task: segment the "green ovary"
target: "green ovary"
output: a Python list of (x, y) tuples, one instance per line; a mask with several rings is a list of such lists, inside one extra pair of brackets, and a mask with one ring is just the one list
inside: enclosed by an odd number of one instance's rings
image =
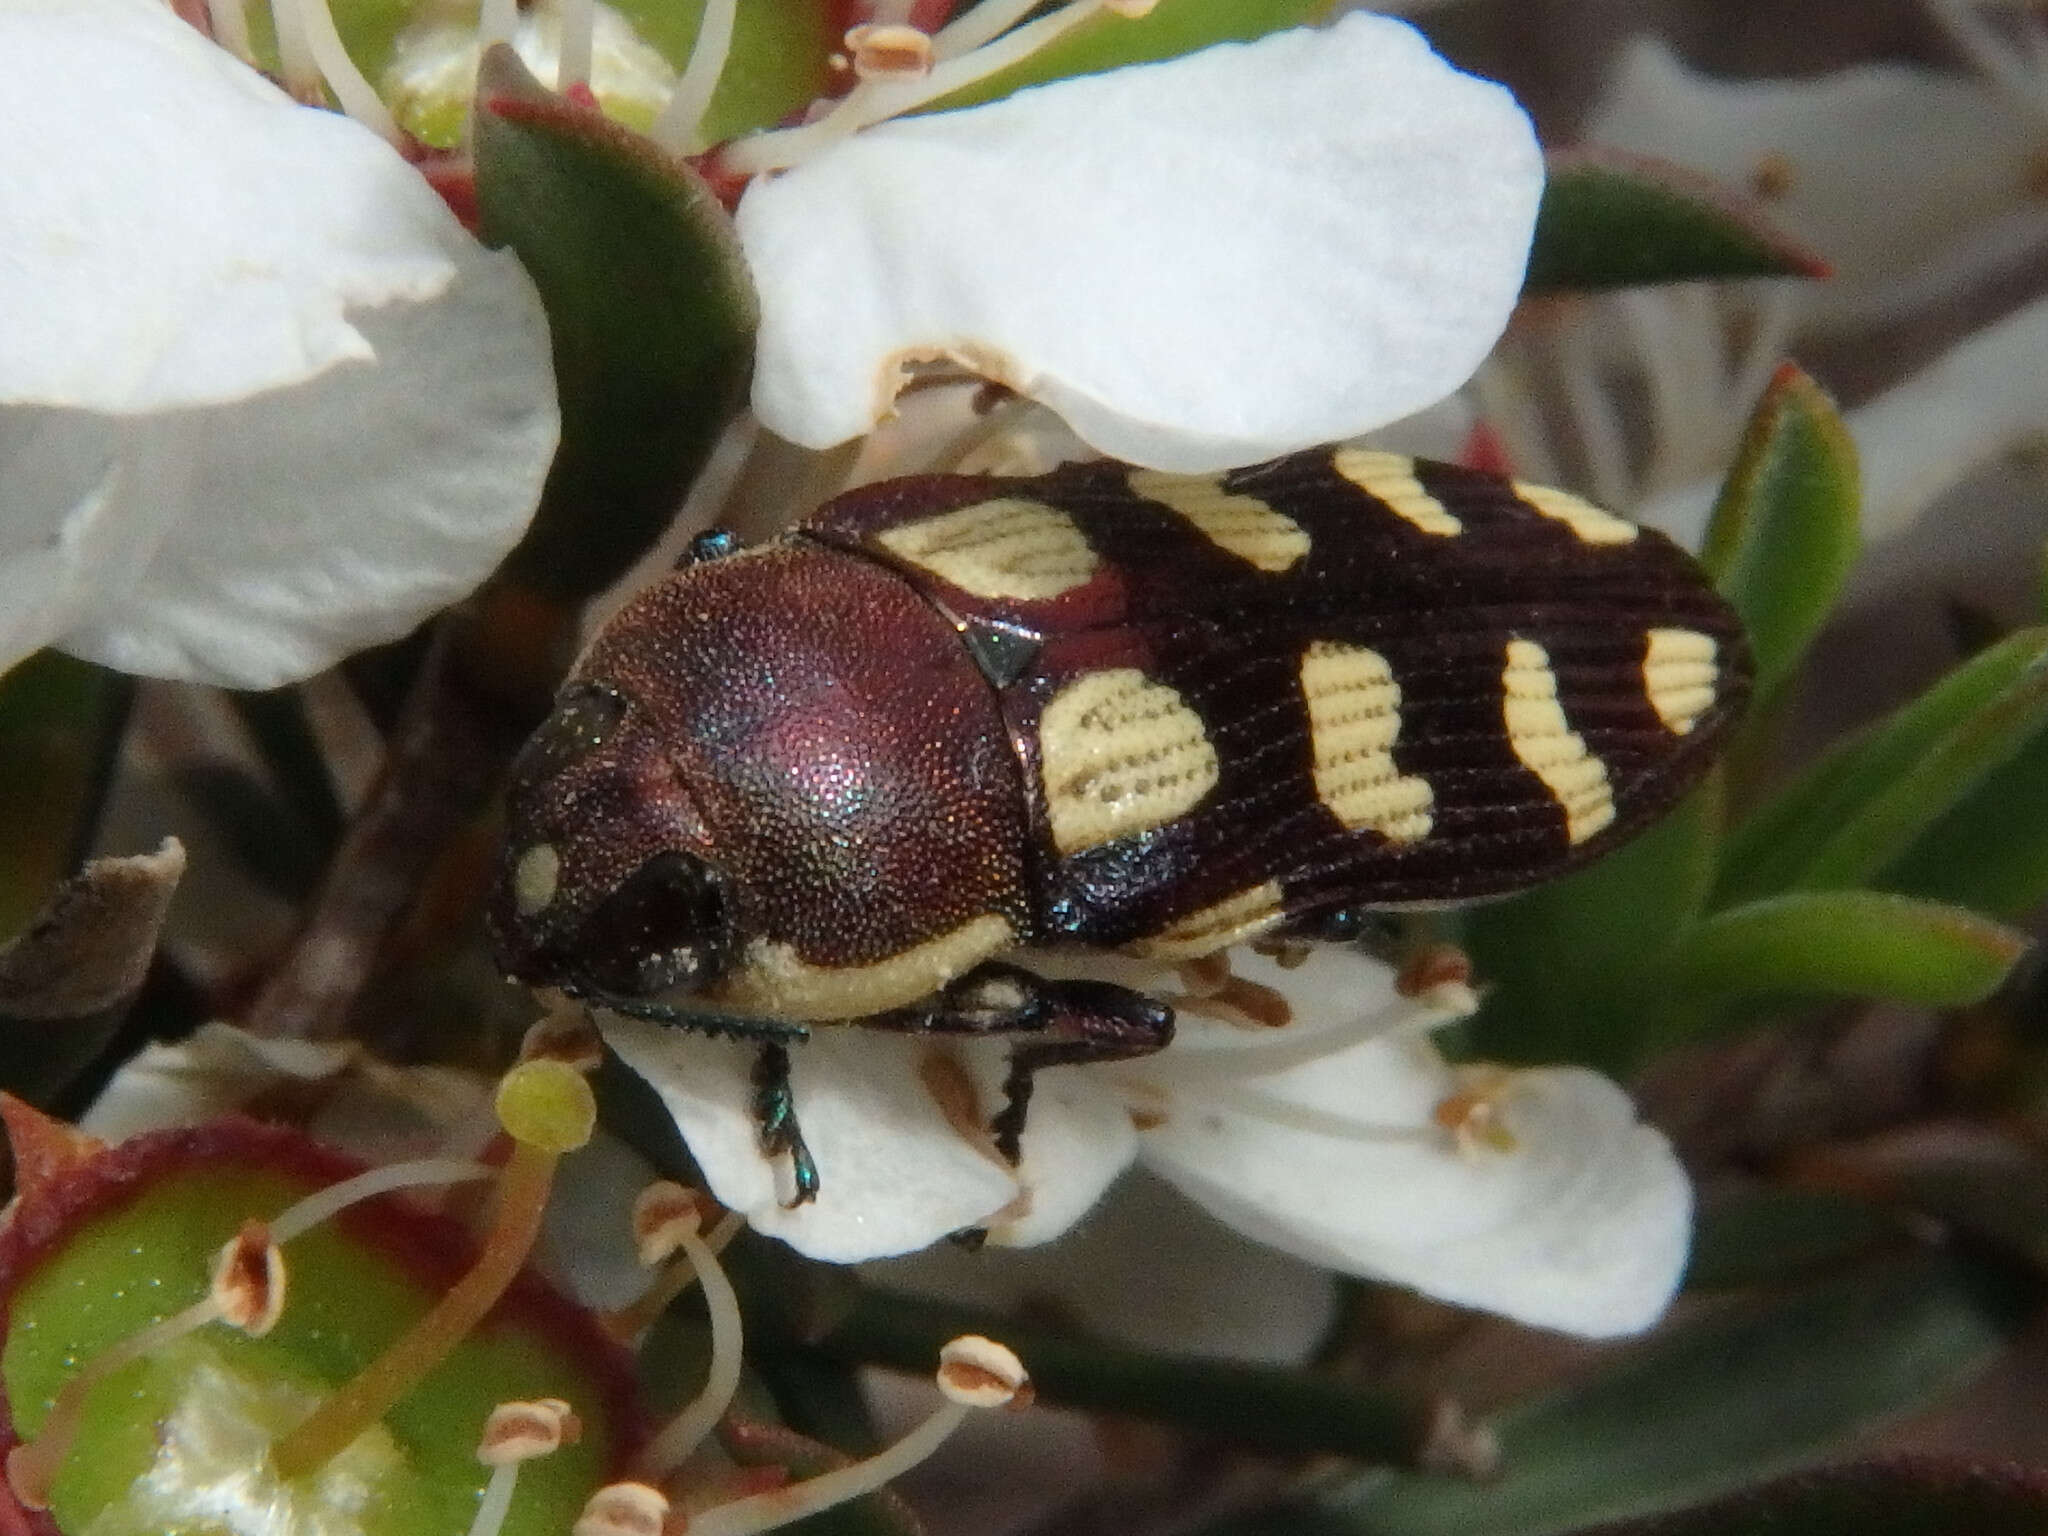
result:
[[(467, 1529), (488, 1474), (474, 1454), (489, 1409), (501, 1401), (559, 1396), (585, 1420), (584, 1440), (524, 1468), (506, 1532), (550, 1536), (568, 1529), (608, 1462), (610, 1433), (593, 1383), (529, 1331), (502, 1325), (471, 1336), (388, 1415), (318, 1473), (284, 1485), (269, 1467), (266, 1448), (422, 1314), (435, 1298), (377, 1250), (345, 1238), (330, 1225), (307, 1233), (286, 1246), (287, 1298), (281, 1322), (261, 1340), (214, 1323), (97, 1384), (52, 1496), (52, 1513), (67, 1536), (449, 1536)], [(307, 1191), (272, 1175), (205, 1168), (168, 1175), (136, 1203), (81, 1227), (16, 1290), (1, 1373), (19, 1432), (32, 1437), (62, 1382), (100, 1350), (200, 1298), (217, 1249), (249, 1215), (274, 1216)]]

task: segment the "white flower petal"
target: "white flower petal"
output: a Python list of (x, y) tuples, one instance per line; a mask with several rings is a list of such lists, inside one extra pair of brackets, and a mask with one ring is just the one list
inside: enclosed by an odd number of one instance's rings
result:
[[(1086, 1214), (1137, 1155), (1137, 1134), (1130, 1111), (1100, 1066), (1086, 1065), (1045, 1070), (1036, 1075), (1016, 1174), (1018, 1194), (990, 1230), (991, 1244), (1026, 1248), (1060, 1236)], [(1007, 1048), (975, 1051), (982, 1105), (1000, 1107)]]
[(471, 247), (458, 264), (459, 278), (433, 303), (366, 311), (356, 320), (377, 361), (345, 363), (299, 386), (204, 409), (137, 418), (112, 418), (116, 453), (135, 460), (125, 481), (137, 569), (96, 571), (89, 605), (71, 614), (61, 645), (78, 655), (136, 673), (262, 687), (301, 678), (363, 647), (396, 637), (476, 587), (517, 540), (537, 503), (558, 435), (547, 332), (529, 281), (511, 256)]
[[(117, 586), (134, 579), (160, 531), (142, 527), (136, 518), (114, 515), (129, 482), (118, 461), (119, 426), (108, 418), (75, 411), (0, 407), (0, 486), (5, 486), (6, 516), (0, 519), (0, 667), (53, 641), (80, 622), (112, 575)], [(118, 574), (111, 566), (129, 556)], [(161, 501), (143, 505), (162, 512)]]
[(764, 425), (818, 448), (862, 434), (887, 409), (903, 358), (952, 355), (1051, 405), (1095, 447), (1131, 461), (1179, 471), (1217, 468), (1355, 434), (1415, 411), (1458, 386), (1496, 339), (1519, 289), (1542, 176), (1530, 125), (1503, 89), (1451, 71), (1405, 23), (1354, 13), (1323, 32), (1298, 31), (1029, 90), (987, 106), (878, 125), (747, 191), (737, 219), (764, 306), (753, 401)]
[(135, 672), (257, 688), (293, 680), (406, 630), (477, 585), (516, 541), (536, 505), (559, 431), (546, 323), (532, 285), (510, 255), (482, 251), (413, 170), (372, 134), (343, 118), (300, 107), (151, 0), (0, 0), (0, 45), (15, 76), (0, 105), (0, 193), (9, 215), (0, 243), (0, 299), (10, 317), (0, 378), (0, 670), (44, 643)]
[(1143, 1161), (1239, 1230), (1316, 1263), (1409, 1286), (1448, 1301), (1491, 1310), (1528, 1323), (1596, 1337), (1637, 1331), (1662, 1314), (1682, 1271), (1690, 1223), (1690, 1187), (1662, 1135), (1638, 1123), (1622, 1090), (1594, 1074), (1572, 1068), (1519, 1073), (1501, 1107), (1516, 1149), (1458, 1148), (1430, 1118), (1456, 1082), (1432, 1050), (1414, 1040), (1371, 1040), (1336, 1057), (1222, 1090), (1201, 1082), (1185, 1085), (1167, 1122), (1142, 1137)]
[(113, 1143), (148, 1130), (198, 1124), (238, 1111), (251, 1101), (289, 1086), (303, 1087), (335, 1081), (360, 1058), (353, 1045), (262, 1039), (222, 1022), (204, 1024), (190, 1038), (175, 1044), (150, 1043), (122, 1066), (79, 1121), (79, 1129)]
[(263, 1106), (289, 1102), (311, 1136), (371, 1162), (391, 1162), (413, 1157), (461, 1155), (480, 1150), (496, 1129), (488, 1082), (476, 1074), (452, 1068), (425, 1066), (394, 1067), (373, 1060), (351, 1044), (262, 1039), (226, 1023), (210, 1022), (176, 1045), (150, 1044), (119, 1069), (80, 1121), (81, 1128), (110, 1141), (168, 1126), (199, 1124), (237, 1111), (264, 1114)]
[(346, 359), (368, 359), (373, 347), (352, 322), (350, 309), (425, 300), (448, 286), (467, 238), (425, 183), (373, 134), (339, 115), (295, 108), (283, 94), (152, 0), (6, 0), (0, 7), (0, 55), (9, 61), (9, 87), (0, 97), (0, 206), (8, 209), (0, 300), (9, 322), (0, 355), (0, 401), (130, 412), (212, 403), (302, 380)]
[(1017, 1182), (986, 1148), (972, 1144), (953, 1127), (920, 1078), (920, 1065), (930, 1043), (857, 1029), (819, 1029), (809, 1041), (791, 1048), (792, 1080), (799, 1123), (818, 1167), (822, 1188), (817, 1201), (790, 1209), (780, 1203), (790, 1192), (786, 1168), (763, 1157), (756, 1136), (751, 1073), (756, 1052), (751, 1044), (709, 1039), (678, 1029), (603, 1014), (605, 1037), (626, 1064), (648, 1081), (673, 1115), (715, 1198), (744, 1214), (752, 1226), (815, 1258), (846, 1263), (915, 1251), (955, 1231), (985, 1222), (1017, 1197)]
[(1162, 1181), (1140, 1173), (1119, 1183), (1090, 1218), (1056, 1241), (1024, 1251), (968, 1253), (951, 1244), (865, 1268), (862, 1274), (894, 1290), (1010, 1311), (1050, 1297), (1088, 1333), (1163, 1353), (1280, 1364), (1300, 1362), (1326, 1333), (1334, 1305), (1335, 1284), (1328, 1272), (1252, 1242), (1213, 1221)]
[(1866, 537), (1875, 540), (1901, 533), (1934, 499), (1992, 460), (2048, 436), (2048, 376), (2041, 365), (2048, 354), (2048, 300), (2036, 300), (1969, 336), (1930, 365), (1886, 393), (1849, 412), (1847, 420), (1859, 452), (1864, 493), (1863, 525)]
[(1589, 142), (1671, 160), (1713, 175), (1737, 189), (1783, 184), (1763, 205), (1769, 218), (1834, 264), (1835, 279), (1802, 290), (1802, 315), (1811, 323), (1853, 323), (1950, 298), (1959, 286), (2039, 250), (2048, 233), (2048, 210), (2038, 193), (2040, 137), (2035, 121), (1974, 80), (1896, 65), (1864, 65), (1811, 80), (1723, 81), (1692, 72), (1659, 40), (1641, 37), (1632, 44), (1585, 134)]

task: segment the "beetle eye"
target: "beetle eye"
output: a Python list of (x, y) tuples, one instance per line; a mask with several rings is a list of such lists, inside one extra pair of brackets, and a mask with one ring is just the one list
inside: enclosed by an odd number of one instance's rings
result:
[(516, 779), (530, 784), (551, 778), (588, 753), (602, 746), (616, 729), (628, 709), (626, 697), (609, 685), (589, 680), (569, 683), (558, 697), (550, 715), (521, 751), (513, 769)]
[(680, 852), (667, 852), (647, 860), (595, 910), (577, 934), (580, 970), (602, 991), (624, 997), (644, 997), (674, 988), (700, 986), (711, 980), (722, 962), (728, 939), (725, 904), (717, 876), (701, 861)]

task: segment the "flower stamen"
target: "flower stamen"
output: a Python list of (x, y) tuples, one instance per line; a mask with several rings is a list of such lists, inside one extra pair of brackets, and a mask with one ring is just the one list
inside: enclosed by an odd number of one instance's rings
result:
[(482, 0), (478, 28), (479, 54), (498, 44), (512, 44), (518, 24), (518, 0)]
[(929, 74), (934, 62), (933, 40), (929, 35), (914, 27), (904, 24), (867, 23), (853, 27), (845, 33), (844, 41), (852, 71), (861, 80), (918, 80)]
[(591, 1088), (580, 1072), (560, 1062), (537, 1060), (516, 1065), (500, 1083), (496, 1101), (497, 1117), (514, 1145), (498, 1182), (496, 1214), (475, 1265), (426, 1315), (359, 1374), (320, 1404), (308, 1418), (276, 1445), (274, 1456), (278, 1473), (289, 1480), (324, 1464), (378, 1419), (482, 1321), (516, 1276), (536, 1241), (556, 1165), (563, 1154), (585, 1144), (594, 1130), (596, 1110)]
[[(1396, 1034), (1422, 1033), (1469, 1014), (1477, 1005), (1468, 987), (1433, 988), (1414, 998), (1397, 995), (1389, 1004), (1350, 1021), (1323, 1029), (1277, 1031), (1259, 1038), (1258, 1043), (1219, 1049), (1177, 1044), (1171, 1061), (1175, 1081), (1228, 1083), (1277, 1073), (1337, 1055), (1369, 1040)], [(1142, 1080), (1142, 1063), (1131, 1075)]]
[(729, 56), (736, 19), (737, 0), (706, 0), (692, 52), (669, 100), (648, 132), (652, 140), (675, 152), (695, 152), (706, 147), (701, 140), (701, 125)]
[(323, 79), (343, 112), (393, 144), (400, 142), (403, 136), (375, 89), (362, 74), (346, 50), (326, 0), (273, 0), (273, 14), (277, 22), (281, 53), (286, 61), (286, 77), (289, 84), (295, 77), (290, 53), (285, 51), (286, 13), (291, 12), (297, 47), (303, 50), (300, 65), (312, 78)]
[(272, 1330), (281, 1316), (285, 1300), (287, 1273), (281, 1249), (265, 1222), (246, 1220), (237, 1236), (221, 1249), (209, 1292), (219, 1303), (222, 1319), (252, 1337), (262, 1337)]
[(104, 1348), (61, 1385), (35, 1438), (11, 1448), (5, 1461), (6, 1481), (17, 1499), (29, 1509), (47, 1509), (57, 1479), (84, 1420), (84, 1408), (94, 1388), (111, 1375), (211, 1323), (224, 1320), (255, 1337), (268, 1332), (282, 1312), (285, 1286), (284, 1262), (269, 1227), (253, 1220), (223, 1247), (216, 1262), (207, 1295), (190, 1306)]
[(622, 1482), (605, 1486), (592, 1495), (572, 1528), (571, 1536), (663, 1536), (670, 1507), (669, 1501), (659, 1490), (644, 1483)]
[(649, 1443), (639, 1458), (637, 1470), (654, 1481), (666, 1476), (691, 1456), (725, 1413), (738, 1386), (742, 1364), (743, 1329), (737, 1296), (713, 1249), (700, 1234), (705, 1205), (704, 1198), (676, 1183), (661, 1181), (647, 1187), (635, 1202), (633, 1217), (635, 1238), (642, 1264), (655, 1265), (679, 1253), (702, 1285), (711, 1327), (711, 1358), (704, 1387)]
[(1518, 1150), (1519, 1141), (1503, 1120), (1506, 1102), (1515, 1090), (1515, 1073), (1493, 1065), (1461, 1068), (1456, 1075), (1457, 1089), (1435, 1105), (1431, 1118), (1437, 1126), (1449, 1132), (1460, 1154), (1475, 1156), (1482, 1150), (1506, 1154)]
[(1401, 996), (1465, 1016), (1477, 1010), (1478, 998), (1472, 987), (1473, 966), (1469, 956), (1455, 945), (1442, 942), (1426, 944), (1409, 956), (1401, 966), (1395, 980), (1395, 989)]
[[(961, 90), (1022, 61), (1103, 8), (1104, 0), (1072, 0), (1063, 8), (1013, 28), (983, 46), (947, 58), (943, 42), (950, 29), (942, 29), (932, 40), (940, 59), (923, 78), (862, 81), (823, 116), (805, 126), (764, 132), (726, 146), (719, 152), (720, 170), (732, 175), (753, 175), (789, 167), (813, 156), (856, 131)], [(961, 21), (979, 14), (979, 6)]]
[(207, 0), (209, 28), (215, 42), (243, 62), (255, 66), (255, 57), (251, 43), (243, 0)]
[(565, 94), (580, 86), (587, 87), (590, 79), (594, 47), (595, 0), (561, 0), (560, 39), (555, 91)]
[(928, 1457), (977, 1409), (1027, 1406), (1031, 1399), (1030, 1380), (1016, 1356), (1004, 1346), (977, 1336), (963, 1336), (945, 1345), (935, 1381), (947, 1400), (918, 1427), (872, 1458), (810, 1479), (761, 1492), (692, 1515), (689, 1525), (690, 1536), (750, 1536), (802, 1519), (881, 1488)]
[(581, 1006), (562, 999), (560, 1005), (551, 1007), (546, 1014), (525, 1032), (517, 1058), (522, 1062), (543, 1059), (561, 1062), (587, 1075), (601, 1067), (603, 1060), (603, 1039), (590, 1015)]
[(581, 1422), (568, 1404), (560, 1399), (499, 1403), (488, 1418), (476, 1452), (479, 1462), (494, 1468), (469, 1531), (469, 1536), (499, 1536), (511, 1507), (520, 1466), (526, 1461), (546, 1455), (581, 1438)]

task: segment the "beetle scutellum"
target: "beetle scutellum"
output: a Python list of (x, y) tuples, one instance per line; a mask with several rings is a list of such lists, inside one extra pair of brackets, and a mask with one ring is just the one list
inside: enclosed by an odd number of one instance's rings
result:
[(1172, 476), (1101, 461), (1027, 480), (925, 475), (842, 495), (801, 527), (754, 551), (700, 539), (695, 559), (630, 603), (596, 636), (514, 770), (502, 871), (489, 914), (499, 960), (514, 977), (643, 1017), (759, 1040), (763, 1145), (793, 1155), (799, 1199), (818, 1187), (789, 1103), (787, 1045), (822, 1023), (1014, 1037), (1008, 1101), (994, 1129), (1014, 1157), (1032, 1072), (1048, 1064), (1138, 1056), (1169, 1041), (1173, 1013), (1156, 999), (1106, 983), (1043, 979), (997, 958), (1017, 946), (1074, 944), (1187, 960), (1251, 938), (1342, 934), (1368, 909), (1465, 902), (1513, 891), (1580, 866), (1640, 829), (1698, 776), (1748, 693), (1748, 653), (1735, 616), (1673, 544), (1565, 493), (1391, 454), (1314, 450), (1218, 476)]

